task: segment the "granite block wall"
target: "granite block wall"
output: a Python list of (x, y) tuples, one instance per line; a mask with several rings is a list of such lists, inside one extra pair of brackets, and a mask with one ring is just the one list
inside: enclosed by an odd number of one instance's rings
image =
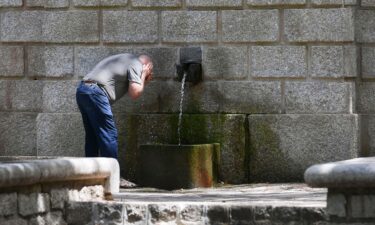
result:
[(183, 139), (185, 143), (220, 142), (222, 149), (222, 180), (228, 183), (301, 181), (304, 170), (312, 164), (375, 154), (372, 129), (375, 125), (375, 82), (375, 50), (374, 43), (375, 5), (371, 1), (341, 0), (159, 0), (16, 0), (0, 2), (0, 155), (80, 156), (84, 154), (84, 133), (75, 99), (75, 90), (80, 80), (94, 65), (107, 56), (124, 52), (150, 54), (154, 60), (154, 79), (146, 88), (144, 95), (136, 102), (125, 96), (113, 106), (119, 130), (119, 158), (123, 177), (137, 181), (137, 145), (149, 143), (176, 143), (180, 83), (176, 81), (175, 65), (178, 61), (181, 47), (202, 47), (204, 81), (196, 85), (187, 84), (184, 105)]

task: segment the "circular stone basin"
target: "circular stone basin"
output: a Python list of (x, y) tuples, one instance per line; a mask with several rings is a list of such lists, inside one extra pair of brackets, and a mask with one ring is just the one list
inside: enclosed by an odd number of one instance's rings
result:
[(194, 188), (199, 187), (212, 187), (217, 179), (219, 168), (219, 162), (220, 144), (214, 144), (180, 145), (165, 145), (157, 144), (155, 145), (140, 145), (139, 170), (139, 185), (145, 187), (151, 187), (169, 190)]

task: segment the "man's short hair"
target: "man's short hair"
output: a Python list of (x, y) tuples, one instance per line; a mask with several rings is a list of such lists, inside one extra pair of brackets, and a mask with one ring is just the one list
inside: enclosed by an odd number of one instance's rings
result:
[(146, 61), (151, 63), (152, 65), (153, 63), (153, 61), (151, 56), (147, 54), (143, 53), (138, 56), (139, 59), (143, 59), (146, 60)]

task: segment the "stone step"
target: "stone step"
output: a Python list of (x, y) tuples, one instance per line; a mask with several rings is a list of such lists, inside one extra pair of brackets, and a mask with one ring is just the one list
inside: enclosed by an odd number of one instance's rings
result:
[[(166, 191), (149, 188), (121, 189), (120, 193), (113, 195), (115, 202), (111, 203), (97, 203), (93, 210), (98, 212), (97, 217), (100, 223), (129, 224), (224, 224), (275, 224), (279, 225), (286, 224), (324, 224), (328, 219), (326, 212), (326, 198), (327, 190), (323, 188), (310, 188), (303, 184), (254, 184), (252, 185), (247, 185), (225, 186), (205, 189), (201, 188), (185, 190)], [(116, 211), (118, 216), (113, 220)], [(76, 204), (85, 204), (83, 203), (73, 203)]]

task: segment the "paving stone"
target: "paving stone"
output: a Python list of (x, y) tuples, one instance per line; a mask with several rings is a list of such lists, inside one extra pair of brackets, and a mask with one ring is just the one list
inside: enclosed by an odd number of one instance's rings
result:
[(128, 0), (73, 0), (73, 5), (79, 7), (85, 7), (102, 6), (125, 6), (128, 4)]
[(357, 3), (357, 1), (355, 0), (312, 0), (312, 3), (315, 5), (341, 5), (339, 6), (345, 5), (343, 6), (348, 5), (356, 5)]
[(170, 222), (172, 222), (176, 221), (179, 210), (178, 206), (174, 205), (151, 204), (150, 204), (148, 205), (149, 215), (149, 224), (172, 223)]
[(26, 3), (27, 6), (32, 7), (37, 7), (54, 8), (62, 8), (69, 7), (69, 0), (27, 0)]
[(203, 62), (202, 62), (204, 73), (204, 79), (239, 79), (248, 77), (248, 49), (243, 47), (234, 47), (209, 47), (203, 48)]
[(240, 0), (208, 0), (210, 1), (204, 0), (187, 0), (185, 4), (189, 7), (238, 7), (242, 6), (242, 1)]
[(344, 9), (288, 9), (284, 11), (285, 21), (285, 37), (288, 41), (299, 42), (322, 41), (340, 42), (343, 41), (354, 41), (354, 11), (348, 7)]
[(362, 47), (362, 56), (361, 60), (362, 72), (362, 77), (367, 78), (374, 78), (375, 76), (375, 48), (373, 47)]
[(0, 155), (13, 156), (21, 155), (24, 156), (36, 156), (36, 113), (0, 113)]
[(130, 224), (139, 225), (146, 224), (147, 222), (147, 205), (133, 204), (127, 204), (125, 205), (126, 211), (126, 220), (125, 224)]
[(22, 4), (22, 0), (0, 0), (0, 7), (21, 7), (23, 3)]
[(28, 51), (28, 55), (29, 61), (28, 66), (29, 76), (62, 77), (68, 77), (73, 76), (73, 47), (63, 46), (31, 46)]
[(43, 112), (58, 113), (66, 113), (79, 112), (76, 100), (76, 90), (79, 84), (79, 81), (45, 81), (43, 89)]
[(149, 11), (104, 11), (103, 16), (103, 40), (106, 42), (156, 42), (158, 39), (158, 17), (157, 12)]
[(182, 4), (181, 0), (133, 0), (131, 4), (135, 7), (180, 7)]
[(0, 216), (10, 216), (16, 214), (17, 214), (17, 193), (2, 193), (4, 194), (0, 194)]
[(222, 38), (224, 42), (270, 42), (278, 40), (278, 36), (279, 28), (278, 23), (279, 19), (277, 10), (244, 10), (240, 11), (236, 10), (228, 10), (222, 12), (222, 28), (223, 36)]
[(143, 54), (147, 54), (152, 58), (154, 65), (154, 78), (171, 78), (176, 76), (175, 67), (177, 60), (177, 48), (133, 48), (111, 47), (77, 47), (75, 50), (75, 74), (81, 77), (85, 75), (91, 71), (97, 63), (98, 63), (103, 59), (111, 55), (119, 54), (124, 53)]
[(307, 63), (305, 58), (306, 56), (306, 48), (302, 46), (254, 46), (250, 48), (250, 72), (251, 76), (258, 77), (305, 77), (307, 73)]
[(67, 204), (66, 211), (66, 222), (70, 225), (77, 225), (88, 224), (92, 222), (92, 218), (94, 205), (92, 202), (70, 202)]
[(65, 188), (63, 189), (55, 189), (51, 190), (50, 194), (51, 198), (51, 208), (54, 209), (64, 209), (65, 203), (66, 202), (68, 201), (69, 197), (69, 190)]
[(287, 114), (288, 113), (347, 113), (351, 112), (351, 107), (350, 100), (353, 94), (351, 89), (352, 83), (321, 82), (286, 82), (285, 89), (285, 105)]
[(294, 115), (289, 114), (285, 115), (249, 115), (250, 151), (250, 178), (251, 182), (269, 182), (286, 181), (293, 182), (303, 180), (303, 174), (306, 168), (314, 164), (358, 157), (359, 152), (358, 139), (358, 117), (355, 115), (342, 114), (338, 115)]
[(20, 193), (18, 196), (18, 204), (19, 214), (23, 216), (27, 216), (42, 213), (49, 212), (50, 208), (50, 198), (48, 194), (44, 193), (40, 193), (22, 194)]
[(375, 42), (374, 34), (374, 30), (373, 28), (375, 25), (375, 11), (373, 10), (358, 10), (356, 14), (356, 38), (358, 42), (365, 43), (370, 43)]
[(313, 46), (311, 50), (312, 54), (311, 73), (312, 77), (330, 77), (334, 78), (343, 77), (356, 77), (357, 73), (357, 49), (353, 46)]
[(210, 224), (227, 224), (230, 222), (230, 218), (229, 209), (228, 207), (224, 205), (222, 206), (217, 205), (209, 206), (208, 204), (207, 209), (207, 217)]
[(208, 42), (217, 40), (217, 12), (211, 11), (163, 11), (161, 15), (161, 19), (162, 27), (161, 29), (162, 41), (167, 42)]
[(39, 156), (69, 156), (80, 157), (84, 156), (84, 146), (85, 136), (82, 119), (79, 113), (72, 114), (52, 113), (42, 113), (38, 115), (37, 122), (37, 147)]
[(98, 216), (97, 217), (94, 223), (94, 224), (101, 225), (105, 225), (109, 224), (114, 225), (122, 225), (123, 223), (123, 217), (125, 208), (123, 203), (112, 203), (106, 202), (104, 203), (100, 203), (96, 204), (96, 208)]
[(21, 46), (1, 46), (0, 49), (0, 58), (2, 59), (0, 62), (0, 77), (23, 76), (24, 72), (24, 54), (23, 47)]
[(375, 88), (375, 83), (371, 82), (364, 82), (357, 85), (357, 108), (358, 112), (365, 114), (375, 113), (375, 98), (374, 94)]
[(243, 81), (239, 82), (232, 82), (228, 81), (226, 82), (221, 82), (220, 92), (222, 96), (220, 112), (229, 113), (273, 113), (280, 113), (282, 108), (281, 91), (281, 83), (277, 81), (272, 82), (265, 82), (251, 81), (247, 82)]
[(260, 6), (277, 5), (301, 5), (306, 4), (306, 0), (247, 0), (247, 4), (256, 6)]

